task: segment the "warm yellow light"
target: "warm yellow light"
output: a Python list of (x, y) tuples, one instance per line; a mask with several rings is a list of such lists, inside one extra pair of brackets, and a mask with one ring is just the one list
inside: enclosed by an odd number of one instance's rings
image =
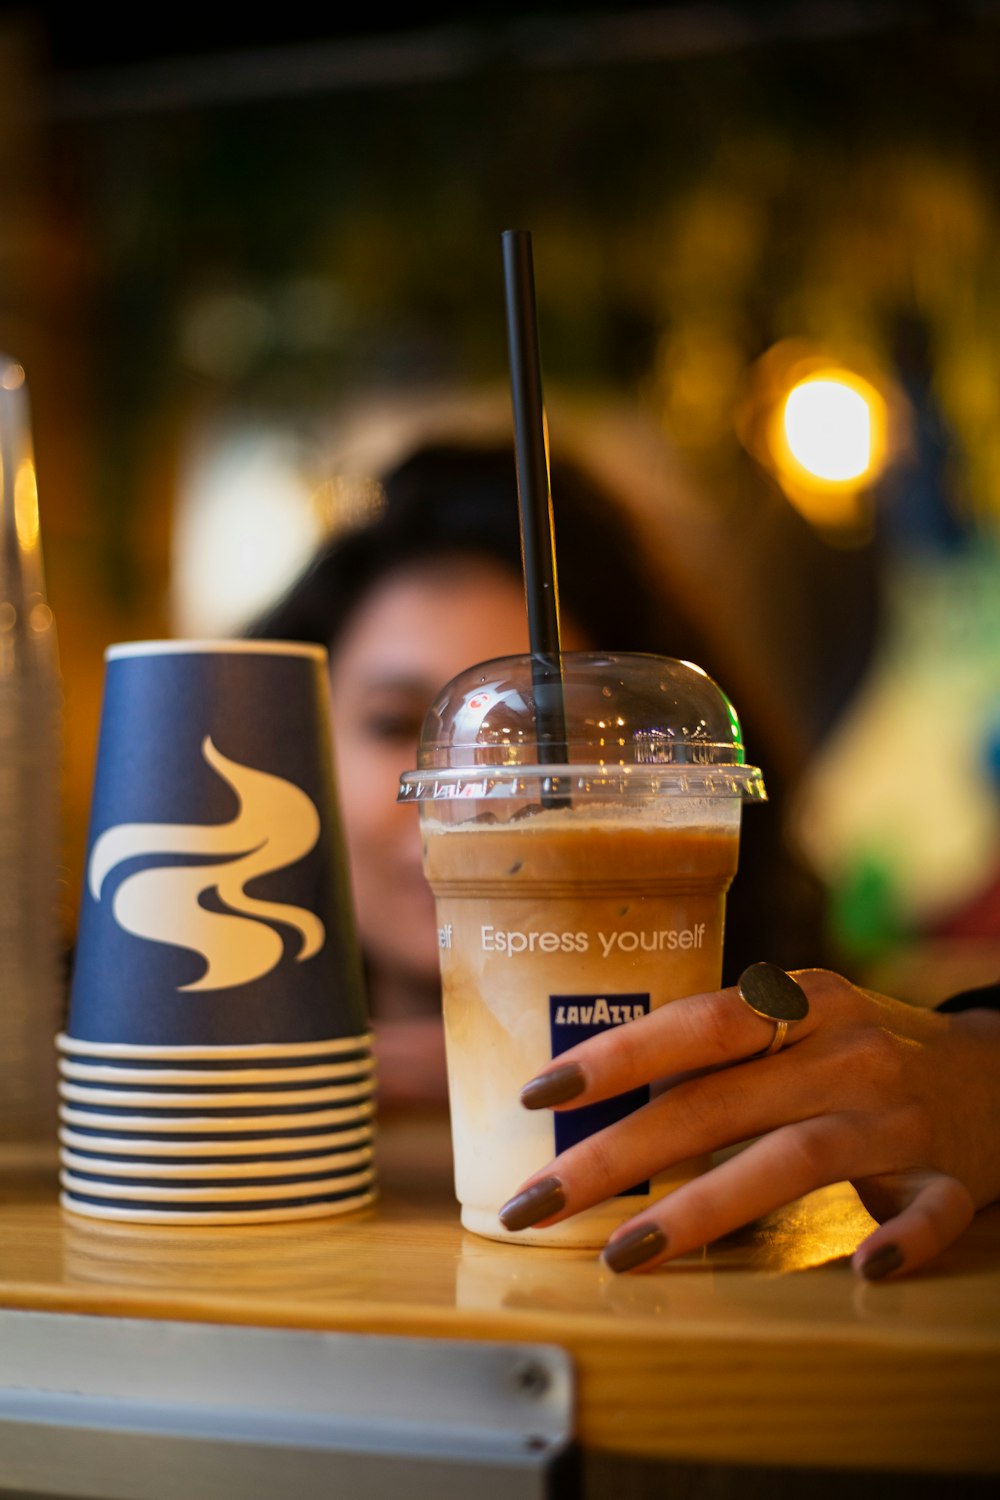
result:
[(25, 551), (33, 550), (39, 542), (39, 519), (37, 486), (34, 465), (30, 460), (24, 460), (19, 466), (15, 476), (14, 491), (14, 507), (15, 525), (19, 543)]
[(311, 502), (312, 491), (295, 441), (281, 431), (262, 426), (225, 432), (195, 444), (179, 478), (177, 512), (173, 524), (171, 607), (173, 632), (186, 636), (226, 635), (237, 631), (276, 600), (314, 556), (322, 532)]
[(884, 443), (884, 402), (869, 382), (845, 370), (831, 370), (815, 373), (799, 381), (786, 396), (780, 415), (780, 439), (777, 456), (780, 469), (794, 471), (799, 479), (826, 485), (854, 487), (874, 477), (882, 462)]
[(878, 480), (905, 445), (909, 421), (908, 406), (892, 379), (867, 350), (858, 347), (835, 355), (812, 347), (801, 339), (778, 342), (757, 361), (736, 421), (740, 440), (757, 461), (776, 478), (790, 504), (833, 545), (860, 545), (870, 537)]
[(825, 481), (844, 482), (861, 479), (870, 468), (872, 453), (872, 419), (870, 406), (864, 395), (842, 378), (804, 380), (790, 392), (784, 406), (783, 421), (786, 440), (791, 454), (806, 471)]

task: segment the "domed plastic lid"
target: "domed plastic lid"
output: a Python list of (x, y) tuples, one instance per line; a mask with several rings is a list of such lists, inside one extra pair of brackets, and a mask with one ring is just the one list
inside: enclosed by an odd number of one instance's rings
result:
[(738, 716), (728, 698), (701, 667), (652, 654), (566, 653), (562, 658), (562, 684), (546, 667), (546, 660), (528, 655), (495, 659), (466, 669), (443, 688), (425, 717), (415, 769), (401, 776), (399, 802), (455, 797), (480, 798), (573, 795), (572, 799), (671, 795), (762, 800), (766, 795), (760, 769), (746, 765)]

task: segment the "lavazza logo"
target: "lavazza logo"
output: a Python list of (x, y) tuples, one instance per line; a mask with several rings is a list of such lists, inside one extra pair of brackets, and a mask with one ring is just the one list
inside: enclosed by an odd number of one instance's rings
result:
[(597, 997), (590, 1003), (560, 1003), (556, 1005), (553, 1017), (553, 1025), (560, 1025), (605, 1027), (614, 1026), (644, 1017), (647, 1013), (647, 1005), (640, 1003), (614, 1002), (602, 997)]

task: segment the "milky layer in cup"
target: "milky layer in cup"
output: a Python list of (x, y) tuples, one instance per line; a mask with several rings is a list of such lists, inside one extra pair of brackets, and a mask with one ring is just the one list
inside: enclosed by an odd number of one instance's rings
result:
[[(629, 1022), (681, 996), (716, 988), (720, 983), (725, 897), (737, 867), (740, 800), (670, 798), (630, 807), (561, 806), (499, 821), (491, 810), (463, 822), (437, 821), (433, 803), (422, 806), (425, 868), (436, 898), (457, 1190), (465, 1227), (489, 1236), (507, 1238), (495, 1214), (521, 1183), (577, 1137), (646, 1101), (645, 1092), (583, 1112), (526, 1111), (519, 1103), (519, 1088), (562, 1051), (600, 1030)], [(523, 1243), (602, 1245), (612, 1227), (708, 1165), (699, 1160), (675, 1164), (650, 1182), (550, 1229), (523, 1231), (512, 1237)]]

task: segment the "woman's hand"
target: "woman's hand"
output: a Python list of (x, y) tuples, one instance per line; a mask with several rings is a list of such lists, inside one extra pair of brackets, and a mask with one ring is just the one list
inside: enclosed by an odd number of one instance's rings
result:
[(791, 1027), (781, 1051), (760, 1055), (774, 1037), (775, 1022), (760, 1018), (732, 988), (682, 999), (570, 1049), (524, 1087), (521, 1101), (529, 1108), (577, 1108), (657, 1080), (658, 1095), (638, 1111), (569, 1149), (525, 1184), (499, 1215), (509, 1229), (556, 1223), (683, 1159), (744, 1142), (751, 1142), (708, 1172), (670, 1193), (614, 1232), (602, 1256), (612, 1270), (646, 1269), (694, 1249), (822, 1185), (849, 1179), (879, 1226), (860, 1246), (852, 1263), (869, 1280), (920, 1267), (957, 1237), (978, 1209), (1000, 1197), (1000, 1015), (980, 1010), (945, 1016), (868, 992), (825, 970), (806, 970), (795, 974), (809, 1000), (809, 1014)]

